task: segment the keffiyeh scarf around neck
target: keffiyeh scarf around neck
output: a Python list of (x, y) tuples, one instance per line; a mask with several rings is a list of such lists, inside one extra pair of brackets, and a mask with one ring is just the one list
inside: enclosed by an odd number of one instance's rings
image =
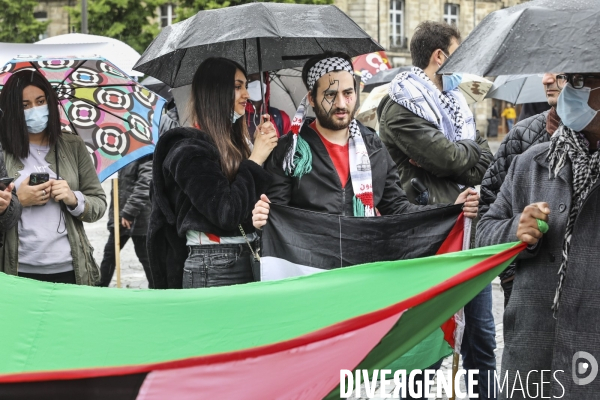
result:
[(547, 159), (549, 163), (549, 174), (551, 179), (553, 172), (555, 177), (566, 164), (568, 158), (571, 162), (573, 177), (572, 181), (573, 191), (570, 211), (568, 216), (566, 229), (563, 242), (561, 263), (558, 274), (559, 279), (552, 307), (555, 315), (558, 310), (563, 283), (567, 272), (570, 243), (575, 221), (582, 205), (590, 190), (598, 180), (600, 176), (600, 150), (590, 155), (588, 141), (580, 134), (561, 124), (558, 129), (551, 138), (549, 153)]
[[(349, 125), (349, 159), (350, 173), (354, 195), (353, 202), (354, 216), (361, 217), (370, 217), (375, 216), (375, 209), (372, 188), (372, 178), (370, 160), (357, 120), (353, 118)], [(306, 95), (301, 102), (292, 121), (291, 131), (292, 139), (289, 147), (286, 151), (283, 163), (284, 172), (289, 176), (300, 178), (312, 171), (312, 155), (309, 144), (298, 134), (304, 122), (308, 105), (308, 100)], [(354, 75), (353, 66), (343, 58), (333, 57), (320, 60), (308, 71), (307, 85), (311, 91), (317, 81), (327, 73), (335, 71), (346, 71)]]
[(440, 91), (429, 78), (422, 69), (413, 66), (412, 69), (398, 74), (389, 85), (389, 95), (392, 100), (406, 108), (418, 116), (434, 124), (444, 135), (450, 141), (454, 142), (464, 139), (475, 140), (476, 134), (475, 122), (471, 111), (464, 97), (458, 89), (446, 92)]

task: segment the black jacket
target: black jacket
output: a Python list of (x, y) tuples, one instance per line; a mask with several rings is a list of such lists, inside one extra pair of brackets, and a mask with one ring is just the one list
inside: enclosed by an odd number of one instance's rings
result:
[[(531, 147), (537, 144), (546, 142), (550, 140), (550, 135), (546, 130), (546, 126), (548, 111), (532, 116), (517, 123), (504, 139), (495, 155), (494, 160), (486, 172), (482, 181), (480, 194), (481, 214), (483, 215), (488, 211), (490, 206), (494, 203), (508, 172), (510, 165), (517, 156), (523, 153)], [(499, 275), (501, 280), (507, 279), (515, 274), (515, 264), (513, 263)]]
[(252, 161), (246, 160), (241, 162), (236, 178), (230, 183), (222, 172), (218, 150), (208, 135), (196, 129), (190, 128), (176, 128), (167, 132), (162, 136), (155, 149), (151, 190), (152, 211), (148, 233), (148, 248), (152, 281), (151, 286), (155, 288), (182, 288), (183, 265), (187, 257), (186, 231), (193, 230), (211, 233), (221, 236), (240, 236), (238, 225), (241, 223), (246, 233), (254, 232), (251, 220), (251, 212), (260, 195), (265, 192), (270, 181), (269, 173)]
[[(129, 231), (121, 225), (120, 230), (121, 234), (132, 236), (146, 236), (148, 228), (148, 222), (150, 215), (150, 209), (149, 188), (152, 177), (152, 155), (148, 155), (137, 160), (127, 165), (118, 172), (118, 185), (119, 199), (120, 217), (133, 222), (132, 227)], [(113, 196), (111, 190), (111, 199), (108, 226), (109, 230), (113, 230)]]
[[(416, 203), (416, 199), (419, 194), (411, 185), (411, 180), (417, 178), (429, 191), (429, 204), (446, 203), (453, 203), (463, 190), (460, 186), (475, 186), (480, 184), (485, 173), (493, 158), (492, 153), (486, 140), (477, 133), (475, 140), (466, 139), (453, 142), (447, 139), (441, 131), (433, 124), (415, 114), (386, 96), (378, 108), (381, 141), (385, 144), (397, 166), (402, 186), (411, 202)], [(413, 165), (410, 160), (419, 164), (419, 166)]]
[[(350, 176), (343, 189), (334, 165), (322, 141), (316, 132), (308, 126), (312, 121), (308, 120), (303, 126), (299, 134), (309, 144), (312, 154), (312, 171), (299, 179), (286, 176), (282, 167), (282, 161), (292, 135), (288, 134), (281, 139), (266, 164), (266, 168), (272, 175), (272, 183), (266, 194), (271, 202), (308, 210), (332, 214), (353, 216), (353, 198), (354, 194)], [(359, 123), (362, 135), (369, 155), (372, 171), (372, 181), (375, 206), (382, 215), (399, 214), (406, 212), (422, 210), (426, 208), (436, 208), (431, 206), (417, 206), (410, 203), (400, 185), (396, 167), (388, 152), (376, 134)]]
[(543, 143), (550, 140), (550, 135), (546, 130), (546, 123), (549, 110), (540, 114), (532, 116), (517, 123), (504, 139), (494, 157), (494, 160), (486, 171), (481, 184), (481, 198), (480, 202), (487, 208), (493, 204), (505, 178), (509, 168), (514, 158), (536, 144)]

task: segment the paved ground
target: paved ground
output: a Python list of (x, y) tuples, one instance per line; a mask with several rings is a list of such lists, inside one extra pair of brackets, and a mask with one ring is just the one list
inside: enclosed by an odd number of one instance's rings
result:
[[(121, 266), (122, 288), (147, 288), (148, 284), (143, 269), (134, 252), (133, 243), (128, 242), (123, 249), (121, 253)], [(108, 236), (107, 224), (108, 218), (108, 211), (103, 218), (95, 223), (85, 225), (86, 231), (91, 242), (95, 250), (94, 254), (99, 265), (103, 256), (103, 252)], [(496, 352), (498, 367), (499, 369), (503, 347), (502, 323), (503, 303), (503, 295), (497, 278), (493, 283), (493, 309), (496, 326), (496, 332), (497, 348)], [(489, 143), (493, 154), (497, 151), (500, 141), (498, 140), (490, 140)], [(102, 184), (107, 194), (108, 199), (110, 195), (111, 181), (106, 181)], [(447, 358), (442, 367), (444, 369), (451, 369), (451, 358)], [(111, 287), (116, 287), (116, 272), (111, 283)], [(395, 387), (390, 383), (388, 392), (391, 393)], [(441, 398), (446, 400), (446, 397)]]

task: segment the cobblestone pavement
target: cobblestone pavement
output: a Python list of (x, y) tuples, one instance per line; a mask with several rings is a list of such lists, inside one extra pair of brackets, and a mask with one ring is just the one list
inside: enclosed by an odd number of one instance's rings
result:
[[(121, 252), (121, 278), (123, 288), (147, 288), (148, 284), (142, 266), (134, 252), (133, 244), (130, 240), (124, 247)], [(86, 231), (92, 245), (95, 249), (94, 254), (99, 265), (102, 259), (104, 249), (109, 233), (107, 227), (108, 215), (108, 211), (101, 220), (91, 224), (85, 224)], [(493, 283), (493, 311), (496, 324), (496, 334), (497, 346), (496, 353), (498, 370), (500, 365), (503, 347), (502, 323), (503, 303), (503, 295), (497, 278)], [(107, 195), (107, 201), (111, 194), (111, 189), (112, 181), (105, 181), (102, 185)], [(497, 150), (501, 141), (495, 140), (490, 140), (489, 145), (494, 154)], [(451, 357), (447, 357), (442, 366), (443, 371), (451, 369)], [(116, 287), (116, 272), (109, 286)], [(392, 392), (394, 388), (392, 381), (390, 381), (388, 393)], [(366, 399), (366, 397), (359, 398), (351, 397), (355, 400), (360, 399)], [(435, 393), (435, 385), (431, 390)], [(439, 399), (447, 400), (446, 396)], [(363, 390), (362, 395), (366, 394)]]

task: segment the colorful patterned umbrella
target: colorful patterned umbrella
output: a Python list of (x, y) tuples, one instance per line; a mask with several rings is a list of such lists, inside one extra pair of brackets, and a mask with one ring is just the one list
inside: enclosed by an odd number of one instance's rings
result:
[(158, 139), (158, 126), (165, 100), (137, 83), (130, 77), (108, 61), (102, 58), (86, 59), (74, 58), (49, 59), (45, 58), (33, 58), (29, 59), (13, 59), (0, 70), (0, 91), (11, 74), (20, 70), (36, 70), (43, 74), (57, 91), (60, 104), (61, 123), (63, 130), (80, 135), (85, 142), (101, 182), (129, 163), (154, 151), (155, 144)]

